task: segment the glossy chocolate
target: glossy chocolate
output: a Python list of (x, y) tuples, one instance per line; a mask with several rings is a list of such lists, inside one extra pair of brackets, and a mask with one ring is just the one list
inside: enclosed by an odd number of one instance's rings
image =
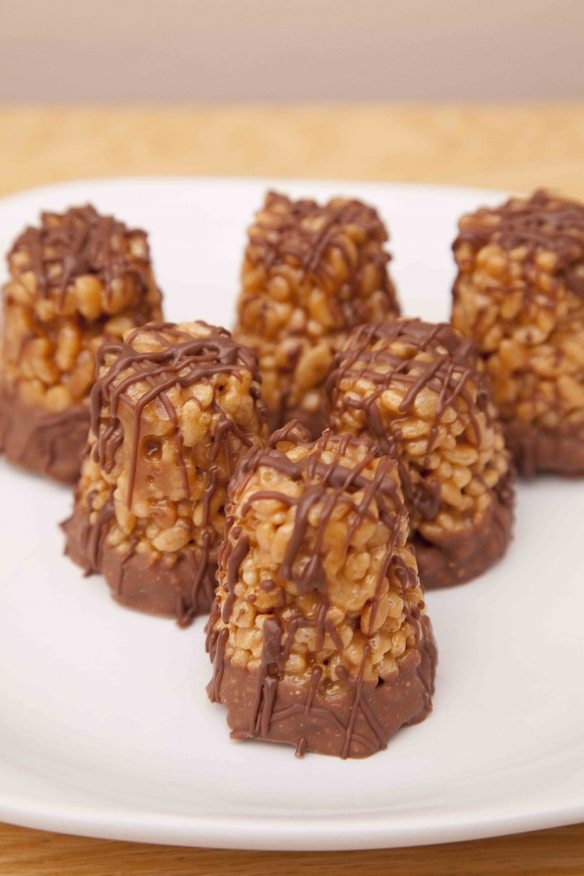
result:
[(24, 253), (28, 258), (28, 264), (20, 267), (20, 272), (32, 271), (36, 281), (36, 293), (43, 298), (56, 292), (63, 297), (69, 284), (84, 275), (96, 276), (111, 295), (112, 283), (117, 279), (126, 279), (131, 276), (142, 288), (143, 293), (147, 292), (150, 280), (150, 265), (147, 248), (143, 260), (127, 252), (127, 238), (137, 234), (146, 239), (143, 231), (129, 229), (114, 217), (99, 214), (94, 207), (89, 205), (69, 208), (64, 214), (42, 213), (40, 227), (28, 227), (16, 240), (8, 256), (9, 265), (16, 253)]
[[(237, 376), (248, 370), (254, 376), (257, 366), (253, 353), (237, 344), (225, 330), (199, 323), (209, 333), (196, 337), (175, 324), (153, 323), (128, 333), (124, 341), (104, 343), (97, 358), (100, 375), (91, 393), (91, 427), (88, 453), (103, 473), (111, 473), (124, 450), (128, 488), (124, 500), (127, 508), (131, 509), (136, 487), (139, 462), (149, 448), (144, 446), (143, 419), (146, 408), (154, 404), (159, 406), (170, 429), (163, 438), (174, 446), (174, 470), (179, 470), (182, 485), (181, 502), (192, 501), (184, 454), (195, 452), (183, 445), (179, 416), (168, 394), (169, 389), (190, 387), (224, 374)], [(91, 494), (86, 503), (77, 498), (73, 515), (64, 525), (67, 538), (66, 552), (88, 573), (99, 572), (104, 574), (115, 598), (121, 603), (150, 613), (176, 617), (181, 625), (187, 625), (196, 614), (209, 610), (214, 590), (218, 536), (211, 515), (211, 506), (221, 480), (217, 458), (221, 450), (228, 452), (229, 435), (237, 439), (237, 446), (246, 449), (261, 436), (247, 434), (225, 412), (214, 395), (210, 410), (218, 419), (203, 456), (209, 462), (203, 471), (200, 456), (196, 471), (204, 478), (202, 518), (197, 524), (198, 539), (177, 551), (147, 556), (136, 550), (136, 544), (131, 539), (129, 549), (120, 550), (108, 545), (107, 538), (115, 515), (112, 485), (109, 499), (98, 513), (91, 510)], [(147, 333), (156, 348), (141, 352), (134, 347), (142, 332)], [(249, 392), (263, 422), (258, 382), (252, 382)], [(164, 485), (160, 471), (157, 477), (158, 487)]]
[[(574, 402), (574, 389), (566, 400), (561, 385), (563, 378), (573, 385), (582, 385), (580, 356), (573, 350), (581, 346), (582, 304), (584, 297), (584, 204), (539, 189), (530, 198), (513, 198), (497, 208), (483, 208), (460, 219), (458, 235), (453, 245), (460, 271), (454, 286), (453, 321), (470, 332), (475, 330), (467, 322), (463, 301), (475, 302), (471, 308), (479, 307), (473, 318), (482, 355), (494, 376), (506, 441), (519, 471), (529, 478), (542, 471), (570, 476), (584, 475), (584, 417), (581, 400)], [(487, 290), (473, 289), (472, 271), (478, 270), (474, 260), (480, 251), (492, 245), (510, 253), (517, 249), (521, 253), (512, 276), (503, 275), (499, 286), (496, 275), (490, 276)], [(499, 329), (500, 341), (484, 343), (480, 336), (485, 330), (486, 308), (491, 292), (499, 315), (493, 331)], [(505, 294), (522, 296), (519, 315), (505, 315)], [(512, 388), (514, 383), (531, 388), (523, 397)], [(521, 411), (523, 401), (533, 413), (528, 415)], [(524, 352), (523, 356), (511, 353), (514, 348)]]
[[(120, 333), (130, 325), (137, 325), (160, 316), (160, 293), (153, 279), (146, 233), (139, 230), (131, 230), (111, 216), (102, 216), (90, 205), (71, 208), (62, 214), (43, 212), (39, 227), (28, 227), (16, 240), (7, 257), (11, 277), (3, 291), (4, 318), (2, 387), (0, 447), (10, 461), (32, 471), (66, 482), (74, 482), (79, 475), (81, 457), (87, 435), (89, 415), (87, 394), (96, 348), (103, 339)], [(62, 392), (59, 402), (60, 412), (52, 414), (50, 394)], [(81, 277), (86, 282), (79, 293), (74, 284)], [(31, 396), (39, 401), (25, 403)]]
[(67, 484), (74, 484), (78, 479), (82, 451), (86, 441), (89, 423), (89, 412), (86, 406), (78, 405), (59, 414), (52, 414), (40, 408), (32, 408), (21, 403), (18, 398), (10, 394), (0, 386), (0, 451), (9, 462), (36, 474)]
[[(459, 233), (453, 245), (454, 250), (462, 243), (467, 242), (478, 248), (491, 244), (499, 245), (507, 251), (519, 246), (527, 249), (527, 259), (533, 263), (538, 252), (544, 251), (553, 253), (555, 257), (555, 274), (563, 274), (568, 285), (575, 294), (584, 298), (584, 279), (580, 273), (576, 274), (571, 269), (584, 259), (584, 204), (555, 196), (544, 190), (538, 190), (528, 199), (511, 199), (496, 209), (483, 208), (475, 214), (463, 217), (459, 226)], [(488, 216), (489, 222), (484, 221)]]
[[(317, 403), (322, 392), (330, 359), (350, 329), (372, 319), (399, 312), (395, 291), (387, 270), (390, 254), (383, 248), (388, 234), (376, 210), (357, 200), (338, 198), (321, 205), (310, 199), (294, 200), (275, 192), (268, 192), (263, 207), (259, 210), (251, 227), (243, 265), (243, 287), (238, 303), (238, 321), (235, 330), (236, 337), (258, 351), (260, 370), (277, 378), (277, 393), (270, 379), (269, 397), (265, 395), (270, 428), (275, 429), (295, 418), (308, 428), (314, 439), (320, 435), (325, 425), (323, 405)], [(285, 324), (280, 313), (289, 307), (289, 317)]]
[[(285, 632), (277, 616), (266, 616), (263, 626), (263, 647), (259, 670), (250, 671), (233, 666), (225, 655), (228, 627), (218, 628), (217, 622), (230, 623), (240, 566), (250, 546), (235, 517), (228, 517), (226, 537), (218, 560), (226, 572), (224, 586), (226, 596), (221, 613), (219, 599), (215, 601), (208, 626), (208, 647), (214, 668), (208, 692), (211, 699), (228, 705), (228, 720), (235, 738), (258, 738), (294, 744), (299, 755), (308, 750), (345, 757), (365, 757), (386, 746), (388, 738), (404, 724), (422, 720), (431, 709), (436, 653), (429, 621), (417, 608), (410, 608), (405, 618), (417, 629), (417, 648), (408, 652), (391, 678), (365, 683), (362, 676), (370, 653), (367, 644), (356, 679), (340, 666), (337, 694), (329, 695), (321, 686), (322, 666), (313, 664), (309, 685), (301, 684), (287, 676), (284, 669), (299, 629), (315, 628), (317, 651), (328, 632), (340, 654), (344, 645), (326, 615), (329, 607), (327, 578), (322, 563), (323, 538), (327, 525), (339, 503), (350, 503), (355, 513), (350, 532), (369, 516), (371, 504), (375, 501), (381, 522), (388, 529), (388, 539), (371, 608), (369, 636), (373, 634), (381, 585), (393, 563), (404, 592), (418, 583), (415, 574), (393, 551), (406, 511), (403, 506), (393, 460), (381, 454), (379, 447), (366, 439), (357, 439), (347, 435), (336, 437), (326, 431), (309, 455), (294, 462), (285, 451), (292, 444), (305, 444), (310, 436), (300, 427), (291, 424), (273, 435), (268, 447), (250, 452), (237, 469), (229, 491), (231, 496), (239, 494), (252, 474), (263, 466), (304, 485), (299, 497), (292, 497), (278, 490), (257, 490), (243, 505), (239, 513), (245, 516), (248, 504), (270, 497), (295, 508), (294, 523), (279, 571), (280, 579), (292, 582), (298, 594), (319, 593), (320, 607), (314, 621), (300, 614), (288, 619)], [(318, 502), (319, 514), (312, 553), (307, 564), (296, 563), (305, 548), (310, 512)], [(360, 463), (348, 464), (342, 458), (350, 444), (366, 449)], [(362, 473), (374, 459), (380, 459), (373, 478)], [(322, 452), (332, 450), (337, 458), (325, 463)], [(356, 505), (349, 497), (362, 490), (363, 496)], [(275, 582), (264, 582), (264, 589), (269, 589)]]
[[(414, 480), (400, 450), (400, 418), (408, 419), (415, 415), (415, 404), (421, 392), (430, 388), (436, 399), (435, 418), (427, 439), (426, 459), (433, 452), (440, 421), (447, 409), (459, 398), (465, 403), (470, 428), (478, 443), (480, 435), (478, 416), (493, 420), (489, 383), (477, 370), (477, 354), (473, 342), (463, 338), (446, 323), (430, 324), (417, 319), (402, 319), (363, 326), (354, 331), (344, 349), (336, 357), (327, 385), (331, 411), (360, 410), (364, 415), (364, 429), (377, 441), (384, 452), (398, 459), (402, 489), (412, 516), (421, 582), (428, 588), (448, 586), (470, 581), (502, 557), (511, 537), (514, 495), (511, 474), (499, 480), (492, 491), (492, 505), (487, 515), (475, 523), (470, 519), (459, 533), (447, 533), (429, 542), (416, 531), (416, 521), (433, 521), (442, 508), (442, 487), (439, 475), (430, 470)], [(391, 384), (404, 394), (390, 431), (379, 412), (380, 398)], [(362, 379), (369, 381), (375, 388), (364, 397), (343, 390), (343, 386), (350, 386)], [(395, 347), (408, 348), (409, 356), (400, 355)], [(471, 392), (471, 380), (479, 390)], [(420, 353), (424, 353), (424, 361), (416, 357)]]

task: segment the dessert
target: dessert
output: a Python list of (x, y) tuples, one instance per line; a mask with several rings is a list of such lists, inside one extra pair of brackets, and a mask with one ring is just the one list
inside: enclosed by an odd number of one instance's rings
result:
[(230, 484), (226, 536), (219, 555), (218, 587), (208, 626), (208, 646), (213, 664), (213, 678), (207, 690), (211, 699), (226, 705), (233, 738), (253, 738), (295, 745), (299, 755), (307, 751), (344, 757), (366, 757), (385, 747), (390, 736), (402, 726), (420, 721), (430, 712), (437, 656), (430, 623), (426, 614), (413, 549), (408, 543), (409, 527), (396, 464), (368, 439), (334, 435), (327, 431), (314, 443), (304, 428), (292, 422), (272, 436), (267, 448), (254, 449), (242, 460)]
[(3, 290), (3, 328), (0, 382), (0, 448), (8, 460), (25, 468), (64, 482), (74, 482), (79, 473), (81, 453), (86, 439), (89, 420), (87, 397), (94, 378), (96, 352), (104, 338), (118, 338), (131, 327), (161, 316), (161, 296), (153, 276), (146, 234), (142, 230), (130, 229), (112, 217), (99, 215), (92, 206), (70, 208), (63, 214), (44, 212), (39, 227), (29, 227), (18, 237), (8, 255), (9, 280)]
[(255, 350), (259, 359), (263, 394), (271, 429), (277, 428), (292, 418), (299, 418), (316, 438), (324, 428), (323, 405), (323, 387), (334, 354), (350, 329), (362, 323), (380, 319), (398, 312), (395, 290), (387, 272), (389, 256), (384, 247), (388, 233), (375, 210), (359, 201), (337, 198), (322, 206), (311, 200), (294, 201), (284, 195), (269, 192), (250, 229), (242, 270), (242, 286), (238, 304), (238, 316), (234, 336), (242, 343)]
[(242, 450), (264, 443), (265, 431), (255, 354), (237, 344), (225, 330), (198, 322), (186, 324), (153, 323), (129, 331), (122, 340), (105, 343), (98, 354), (98, 377), (91, 394), (91, 426), (72, 516), (64, 525), (67, 554), (87, 572), (102, 572), (118, 603), (153, 614), (176, 617), (180, 625), (186, 625), (198, 613), (208, 611), (213, 597), (217, 546), (223, 534), (227, 484)]
[(541, 470), (566, 475), (584, 475), (584, 205), (539, 190), (529, 198), (513, 198), (498, 208), (484, 208), (462, 217), (453, 250), (459, 271), (453, 290), (452, 324), (461, 332), (475, 341), (493, 383), (495, 401), (504, 425), (507, 443), (521, 472), (529, 476)]
[(399, 319), (356, 328), (337, 357), (329, 381), (331, 429), (355, 435), (368, 434), (378, 441), (383, 451), (398, 458), (403, 491), (409, 509), (421, 583), (426, 587), (439, 587), (465, 582), (485, 571), (504, 554), (511, 537), (513, 518), (512, 472), (502, 433), (491, 398), (488, 380), (477, 369), (478, 360), (473, 344), (453, 331), (448, 324), (429, 324), (416, 319)]

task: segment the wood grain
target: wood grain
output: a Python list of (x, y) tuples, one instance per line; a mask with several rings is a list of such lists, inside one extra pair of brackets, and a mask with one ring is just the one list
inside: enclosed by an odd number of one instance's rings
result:
[(333, 853), (295, 853), (226, 851), (178, 848), (96, 840), (0, 826), (0, 873), (5, 874), (26, 874), (32, 876), (114, 876), (121, 874), (180, 876), (199, 874), (218, 876), (330, 876), (394, 876), (438, 876), (500, 874), (504, 876), (580, 876), (584, 871), (584, 825), (483, 841), (389, 850)]
[[(143, 174), (214, 174), (417, 181), (527, 190), (543, 185), (584, 198), (584, 104), (565, 105), (444, 106), (311, 106), (289, 107), (248, 106), (194, 107), (0, 107), (0, 195), (27, 187), (70, 179)], [(0, 825), (0, 874), (41, 876), (116, 876), (120, 874), (213, 874), (219, 876), (318, 874), (399, 874), (406, 876), (497, 874), (501, 876), (584, 876), (584, 825), (491, 840), (399, 850), (333, 853), (266, 853), (195, 850), (77, 838)]]

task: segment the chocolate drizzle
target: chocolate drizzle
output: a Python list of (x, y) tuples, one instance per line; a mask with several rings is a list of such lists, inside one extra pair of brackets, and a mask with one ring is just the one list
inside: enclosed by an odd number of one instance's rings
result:
[[(151, 266), (146, 232), (131, 230), (110, 216), (100, 216), (92, 206), (73, 207), (62, 214), (43, 212), (39, 227), (28, 227), (16, 240), (7, 257), (11, 277), (3, 291), (4, 330), (2, 344), (3, 372), (0, 377), (4, 392), (18, 404), (18, 423), (14, 423), (5, 443), (7, 457), (28, 469), (65, 482), (74, 482), (79, 476), (81, 454), (85, 445), (89, 415), (87, 393), (92, 374), (96, 346), (105, 338), (117, 335), (129, 325), (139, 325), (160, 316), (161, 295), (155, 284)], [(39, 346), (45, 359), (42, 394), (35, 387), (37, 367), (35, 363)], [(55, 403), (50, 391), (55, 390), (60, 404), (68, 407), (57, 414), (49, 410)], [(18, 448), (18, 433), (26, 439), (27, 447)], [(62, 338), (68, 351), (63, 355)], [(22, 403), (34, 396), (36, 402)]]
[[(64, 214), (42, 212), (40, 227), (28, 227), (16, 240), (8, 256), (9, 265), (16, 254), (25, 253), (28, 257), (28, 265), (18, 267), (21, 272), (31, 270), (35, 277), (37, 294), (46, 298), (55, 291), (63, 298), (69, 284), (82, 275), (96, 275), (110, 293), (115, 280), (132, 278), (143, 292), (147, 291), (150, 280), (150, 264), (145, 232), (138, 230), (131, 230), (111, 216), (101, 216), (92, 205), (69, 208)], [(144, 254), (138, 258), (128, 247), (128, 240), (138, 235), (143, 241)]]
[[(392, 257), (381, 246), (388, 238), (387, 232), (376, 210), (355, 199), (334, 199), (322, 206), (310, 199), (292, 200), (283, 194), (268, 192), (263, 208), (249, 232), (249, 246), (245, 257), (251, 264), (260, 265), (274, 274), (276, 267), (287, 264), (300, 269), (300, 284), (310, 283), (327, 289), (331, 283), (338, 282), (326, 256), (328, 250), (333, 249), (339, 253), (344, 265), (345, 279), (333, 300), (329, 293), (327, 306), (332, 307), (334, 329), (347, 331), (371, 318), (367, 301), (355, 293), (361, 285), (363, 265), (344, 237), (348, 227), (358, 228), (363, 239), (378, 244), (367, 249), (367, 264), (380, 268), (380, 288), (387, 300), (387, 310), (397, 314), (398, 308), (395, 292), (385, 267)], [(257, 316), (262, 317), (253, 307), (254, 295), (243, 297), (240, 303), (242, 322), (245, 328), (245, 311), (251, 302), (254, 323), (245, 329), (262, 333), (263, 329), (255, 321)], [(298, 330), (289, 326), (286, 330), (286, 338), (298, 334)], [(291, 351), (291, 369), (300, 351)], [(260, 297), (264, 297), (265, 290), (261, 290)]]
[[(271, 429), (275, 429), (292, 419), (298, 419), (317, 438), (325, 426), (322, 407), (316, 401), (322, 390), (329, 359), (352, 327), (399, 311), (395, 291), (387, 270), (390, 257), (383, 246), (388, 237), (384, 224), (374, 209), (356, 200), (336, 198), (321, 206), (309, 198), (295, 201), (281, 194), (269, 192), (250, 230), (243, 268), (243, 287), (238, 304), (237, 337), (258, 351), (261, 370), (266, 369), (265, 396)], [(312, 360), (311, 350), (318, 347), (318, 353)], [(310, 328), (319, 322), (320, 332)]]
[[(319, 441), (313, 443), (309, 454), (293, 461), (286, 450), (296, 444), (305, 444), (309, 435), (293, 422), (273, 435), (267, 447), (251, 451), (241, 462), (230, 485), (230, 496), (242, 495), (252, 474), (262, 468), (270, 469), (303, 486), (298, 497), (276, 490), (257, 490), (246, 499), (238, 513), (242, 518), (256, 501), (274, 498), (295, 510), (293, 527), (278, 573), (279, 580), (291, 582), (299, 595), (313, 593), (318, 603), (315, 615), (310, 619), (292, 608), (283, 627), (277, 615), (267, 615), (263, 625), (263, 645), (259, 670), (254, 676), (252, 701), (247, 705), (247, 727), (234, 727), (234, 737), (277, 738), (279, 727), (316, 722), (327, 736), (343, 737), (337, 753), (342, 757), (355, 756), (356, 751), (369, 754), (387, 745), (387, 734), (378, 720), (370, 700), (373, 685), (363, 681), (370, 650), (366, 646), (356, 677), (340, 667), (337, 674), (343, 693), (333, 702), (351, 705), (342, 712), (326, 706), (326, 696), (321, 689), (323, 666), (316, 662), (311, 666), (309, 684), (295, 690), (292, 703), (288, 701), (289, 683), (284, 670), (298, 631), (304, 628), (315, 628), (317, 651), (321, 649), (328, 633), (340, 655), (345, 647), (334, 625), (328, 619), (328, 582), (322, 561), (325, 551), (324, 534), (338, 504), (347, 504), (352, 520), (342, 550), (347, 553), (354, 530), (366, 519), (375, 519), (370, 509), (375, 502), (379, 520), (388, 530), (388, 540), (380, 566), (375, 594), (370, 603), (370, 637), (373, 632), (382, 585), (394, 563), (403, 595), (418, 584), (395, 551), (398, 538), (403, 538), (405, 509), (403, 505), (394, 461), (382, 455), (377, 445), (367, 439), (331, 435), (326, 431)], [(236, 587), (241, 580), (240, 569), (251, 544), (234, 516), (229, 516), (219, 561), (225, 573), (223, 580), (224, 598), (222, 611), (216, 596), (208, 626), (207, 646), (215, 669), (208, 691), (212, 700), (222, 700), (222, 683), (226, 670), (232, 678), (232, 668), (226, 669), (227, 628), (233, 611)], [(301, 755), (313, 737), (301, 734), (293, 741)], [(361, 450), (360, 461), (348, 461), (348, 448)], [(419, 622), (416, 647), (423, 647), (424, 634)], [(365, 475), (364, 470), (375, 460), (379, 460), (374, 474)], [(430, 695), (423, 695), (423, 709), (430, 709)], [(262, 589), (268, 590), (270, 582), (263, 582)], [(332, 452), (333, 460), (322, 458)], [(241, 682), (247, 690), (248, 679)]]
[[(442, 418), (455, 401), (460, 428), (459, 440), (482, 451), (484, 439), (479, 420), (494, 427), (488, 380), (477, 368), (477, 356), (473, 342), (459, 335), (447, 324), (430, 324), (417, 320), (403, 319), (361, 327), (354, 331), (342, 352), (337, 355), (327, 386), (330, 402), (330, 422), (333, 427), (359, 429), (377, 440), (383, 451), (397, 459), (403, 492), (411, 514), (413, 542), (417, 550), (420, 579), (425, 588), (434, 588), (463, 583), (482, 573), (502, 557), (511, 538), (513, 517), (513, 498), (512, 479), (498, 474), (496, 482), (483, 480), (482, 469), (470, 471), (470, 480), (490, 493), (490, 505), (479, 515), (467, 511), (456, 530), (436, 526), (430, 537), (424, 523), (438, 520), (441, 512), (452, 513), (452, 506), (443, 495), (443, 475), (430, 458), (434, 452), (442, 453), (438, 440)], [(413, 458), (408, 455), (407, 443), (402, 433), (415, 417), (427, 419), (432, 418), (416, 442), (426, 442)], [(432, 393), (432, 407), (418, 414), (416, 408), (419, 397), (426, 389)], [(382, 398), (387, 390), (400, 402), (384, 415)], [(490, 525), (493, 519), (506, 523), (505, 537)], [(369, 383), (366, 391), (352, 391), (361, 381)], [(362, 419), (354, 423), (353, 412), (360, 413)]]
[[(152, 323), (128, 333), (123, 341), (111, 341), (103, 344), (98, 357), (99, 376), (91, 393), (90, 455), (107, 478), (119, 463), (122, 450), (128, 488), (122, 500), (132, 512), (140, 460), (157, 463), (162, 457), (162, 445), (172, 442), (179, 480), (172, 489), (172, 502), (192, 502), (190, 477), (204, 478), (201, 500), (202, 518), (197, 520), (196, 538), (178, 551), (162, 552), (157, 568), (152, 564), (141, 587), (133, 580), (144, 565), (135, 554), (137, 538), (131, 539), (125, 554), (103, 543), (112, 527), (107, 524), (114, 515), (113, 497), (115, 485), (110, 483), (110, 497), (105, 505), (113, 510), (106, 522), (101, 513), (91, 513), (91, 494), (87, 495), (86, 525), (75, 537), (79, 545), (69, 552), (84, 557), (89, 571), (103, 571), (106, 552), (120, 554), (115, 562), (107, 558), (116, 579), (109, 582), (119, 600), (131, 604), (132, 600), (151, 606), (154, 613), (168, 613), (168, 598), (164, 596), (165, 583), (175, 582), (177, 605), (171, 610), (184, 626), (200, 610), (208, 610), (214, 589), (215, 556), (219, 537), (213, 502), (218, 490), (225, 487), (225, 467), (230, 471), (236, 462), (230, 455), (238, 448), (246, 449), (260, 439), (262, 416), (254, 353), (234, 342), (225, 330), (202, 323), (197, 325), (206, 332), (196, 337), (188, 328), (168, 323)], [(180, 412), (168, 393), (177, 386), (182, 389), (208, 383), (213, 393), (205, 413), (214, 415), (214, 425), (202, 448), (184, 447)], [(224, 410), (221, 403), (222, 375), (240, 379), (247, 371), (253, 378), (248, 392), (258, 408), (258, 433), (241, 428)], [(156, 405), (154, 420), (166, 430), (163, 436), (148, 436), (143, 425), (146, 409)], [(168, 462), (160, 462), (155, 487), (162, 489), (160, 478), (168, 471)], [(158, 596), (148, 600), (149, 579)], [(150, 475), (144, 479), (147, 492), (155, 481)], [(84, 513), (78, 500), (74, 515)]]
[(554, 273), (563, 276), (569, 288), (580, 297), (584, 297), (584, 275), (573, 270), (584, 260), (584, 204), (558, 197), (544, 190), (538, 190), (529, 199), (513, 198), (497, 208), (482, 208), (474, 214), (464, 216), (459, 223), (459, 233), (453, 245), (455, 252), (462, 243), (469, 243), (477, 250), (488, 244), (495, 244), (508, 251), (517, 247), (526, 247), (528, 260), (533, 262), (537, 254), (542, 251), (554, 253), (555, 261)]
[[(342, 237), (342, 232), (349, 226), (355, 226), (361, 229), (364, 237), (383, 243), (388, 239), (387, 233), (375, 209), (353, 199), (335, 199), (322, 206), (312, 199), (292, 200), (286, 196), (275, 192), (268, 192), (263, 210), (269, 213), (269, 221), (264, 220), (260, 211), (249, 233), (254, 258), (269, 268), (289, 261), (301, 269), (304, 280), (309, 277), (325, 284), (330, 281), (330, 271), (324, 258), (327, 249), (333, 247), (339, 250), (348, 269), (355, 269), (355, 258)], [(376, 264), (384, 266), (392, 256), (378, 248), (372, 254)]]
[[(584, 428), (584, 406), (578, 392), (584, 380), (579, 348), (582, 344), (582, 310), (584, 298), (584, 205), (540, 190), (528, 198), (513, 198), (497, 208), (482, 208), (459, 219), (459, 234), (453, 245), (459, 272), (453, 288), (453, 325), (475, 338), (488, 372), (492, 374), (497, 404), (507, 443), (519, 472), (530, 477), (542, 471), (571, 476), (582, 474), (584, 467), (582, 436)], [(504, 251), (503, 256), (496, 255), (496, 248)]]
[[(399, 467), (404, 495), (414, 515), (430, 521), (438, 514), (441, 502), (441, 485), (437, 477), (430, 473), (414, 484), (399, 451), (401, 422), (410, 419), (420, 393), (428, 387), (437, 397), (436, 420), (430, 430), (427, 442), (426, 459), (433, 452), (439, 421), (458, 396), (465, 402), (470, 428), (477, 444), (480, 439), (480, 431), (475, 412), (487, 409), (488, 397), (483, 391), (473, 395), (469, 385), (471, 378), (481, 387), (483, 380), (476, 371), (476, 354), (474, 344), (460, 336), (446, 323), (429, 324), (417, 319), (402, 319), (363, 326), (355, 330), (346, 346), (335, 358), (327, 383), (327, 388), (333, 420), (345, 410), (358, 410), (364, 413), (366, 428), (377, 441), (384, 452), (400, 460)], [(397, 416), (388, 424), (383, 421), (379, 409), (380, 398), (390, 386), (404, 393)], [(344, 390), (361, 379), (369, 381), (375, 387), (364, 399)]]
[[(91, 430), (97, 437), (93, 453), (94, 458), (105, 471), (111, 471), (117, 451), (124, 439), (119, 410), (121, 399), (128, 399), (128, 392), (138, 384), (146, 384), (146, 389), (132, 407), (133, 428), (128, 481), (127, 507), (131, 506), (139, 453), (141, 432), (140, 426), (142, 414), (148, 405), (159, 401), (170, 422), (176, 448), (177, 462), (182, 469), (183, 450), (177, 415), (166, 393), (175, 386), (188, 387), (200, 382), (209, 380), (219, 374), (236, 374), (243, 368), (255, 373), (256, 360), (252, 352), (234, 342), (227, 331), (200, 323), (210, 330), (210, 335), (196, 338), (170, 323), (150, 323), (146, 329), (161, 345), (161, 349), (138, 352), (133, 345), (143, 330), (139, 327), (132, 331), (124, 341), (108, 342), (101, 346), (97, 361), (98, 372), (108, 360), (114, 359), (108, 370), (96, 382), (91, 393)], [(226, 418), (221, 407), (214, 401), (214, 411), (220, 415), (220, 424), (213, 436), (209, 459), (213, 461), (224, 442), (227, 430), (234, 431), (245, 446), (250, 446), (249, 438), (231, 421)], [(216, 470), (211, 466), (207, 483), (205, 507), (208, 511)], [(182, 471), (185, 488), (185, 498), (189, 498), (187, 477), (183, 467)], [(258, 397), (258, 387), (251, 387), (254, 398)], [(107, 418), (103, 418), (103, 410), (108, 410)]]

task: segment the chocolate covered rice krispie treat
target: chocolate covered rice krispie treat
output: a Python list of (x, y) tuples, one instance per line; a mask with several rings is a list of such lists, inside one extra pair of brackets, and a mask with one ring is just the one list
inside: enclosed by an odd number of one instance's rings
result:
[(460, 219), (459, 233), (453, 248), (459, 271), (454, 287), (452, 324), (477, 344), (493, 383), (495, 400), (504, 424), (507, 442), (521, 471), (528, 476), (544, 470), (565, 475), (584, 475), (584, 205), (540, 190), (529, 198), (513, 198), (498, 208), (483, 208)]
[(61, 481), (73, 482), (79, 475), (81, 453), (87, 436), (89, 413), (87, 397), (94, 378), (96, 352), (104, 338), (120, 338), (130, 327), (161, 317), (161, 295), (154, 279), (145, 231), (130, 229), (112, 217), (99, 215), (92, 206), (71, 208), (63, 214), (43, 212), (39, 227), (29, 227), (18, 237), (8, 255), (9, 280), (3, 290), (3, 325), (0, 380), (0, 448), (11, 462)]
[(294, 744), (298, 754), (310, 751), (343, 757), (366, 757), (385, 747), (390, 736), (403, 726), (423, 720), (431, 709), (437, 653), (418, 578), (415, 555), (408, 542), (409, 528), (395, 461), (380, 454), (379, 448), (367, 439), (324, 433), (319, 440), (310, 444), (308, 431), (293, 422), (272, 436), (268, 449), (253, 450), (240, 464), (230, 485), (226, 538), (220, 551), (217, 593), (208, 626), (208, 642), (214, 673), (208, 690), (211, 700), (226, 704), (232, 737)]
[(123, 341), (105, 343), (98, 355), (99, 376), (91, 394), (91, 427), (72, 517), (65, 523), (66, 553), (88, 573), (102, 572), (119, 603), (153, 614), (176, 617), (183, 626), (198, 613), (209, 610), (214, 590), (217, 547), (223, 535), (227, 485), (239, 456), (250, 447), (264, 444), (265, 427), (254, 353), (238, 345), (225, 330), (198, 322), (180, 325), (153, 323), (126, 333)]
[(263, 397), (267, 407), (270, 427), (277, 428), (295, 416), (307, 426), (316, 438), (324, 428), (323, 407), (323, 387), (334, 354), (352, 327), (399, 312), (395, 290), (386, 270), (390, 256), (383, 247), (388, 238), (384, 224), (374, 209), (356, 200), (336, 198), (321, 206), (312, 200), (293, 200), (283, 195), (269, 192), (251, 227), (242, 270), (242, 288), (238, 303), (238, 317), (234, 335), (241, 342), (255, 350), (259, 358)]
[(448, 324), (428, 324), (416, 319), (400, 319), (355, 329), (337, 358), (329, 381), (331, 429), (356, 435), (368, 434), (378, 441), (383, 451), (399, 460), (402, 487), (410, 512), (421, 583), (426, 587), (438, 587), (461, 583), (476, 577), (502, 557), (511, 538), (513, 518), (513, 493), (510, 461), (491, 397), (488, 379), (477, 370), (477, 355), (473, 344), (453, 331)]

